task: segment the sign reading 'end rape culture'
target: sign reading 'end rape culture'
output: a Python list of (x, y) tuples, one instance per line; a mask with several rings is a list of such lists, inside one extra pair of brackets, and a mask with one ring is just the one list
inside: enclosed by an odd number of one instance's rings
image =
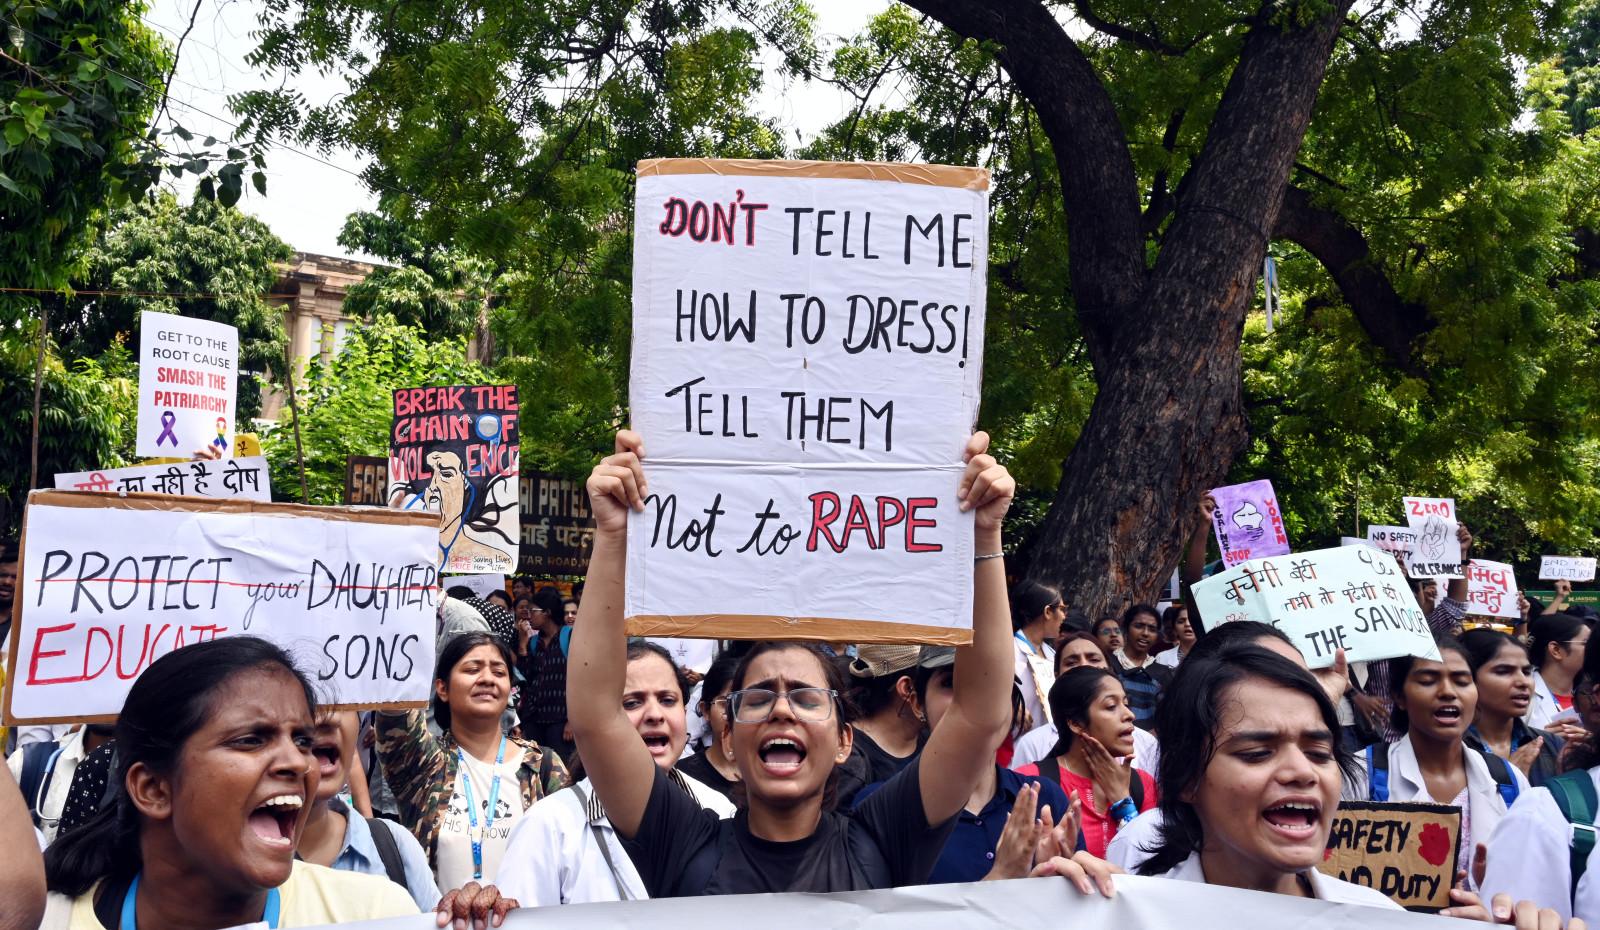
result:
[(970, 639), (973, 522), (956, 501), (966, 442), (974, 426), (981, 384), (987, 251), (988, 173), (975, 168), (850, 163), (668, 160), (640, 163), (636, 209), (631, 407), (634, 427), (644, 437), (650, 495), (644, 512), (630, 515), (626, 609), (631, 633), (667, 636), (963, 643)]
[(181, 646), (241, 633), (260, 636), (290, 651), (331, 706), (420, 706), (427, 699), (434, 655), (438, 515), (369, 508), (342, 508), (71, 491), (34, 491), (26, 510), (7, 674), (6, 722), (23, 723), (100, 719), (116, 716), (134, 679), (155, 660)]

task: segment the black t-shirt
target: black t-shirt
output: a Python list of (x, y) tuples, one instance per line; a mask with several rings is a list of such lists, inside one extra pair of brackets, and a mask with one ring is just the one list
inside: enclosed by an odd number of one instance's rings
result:
[(871, 889), (925, 883), (953, 828), (956, 818), (934, 826), (927, 824), (920, 791), (918, 765), (913, 762), (852, 812), (824, 811), (816, 831), (810, 838), (791, 842), (770, 842), (751, 835), (744, 810), (724, 821), (677, 790), (659, 769), (637, 835), (623, 842), (651, 897), (780, 892), (829, 892)]
[(717, 791), (732, 800), (732, 790), (735, 782), (724, 777), (708, 757), (709, 748), (700, 751), (691, 756), (679, 760), (675, 768), (685, 775)]
[(904, 758), (894, 756), (883, 748), (864, 731), (858, 727), (854, 729), (852, 754), (859, 752), (865, 759), (868, 771), (866, 776), (868, 784), (886, 781), (900, 772), (917, 756), (916, 751)]

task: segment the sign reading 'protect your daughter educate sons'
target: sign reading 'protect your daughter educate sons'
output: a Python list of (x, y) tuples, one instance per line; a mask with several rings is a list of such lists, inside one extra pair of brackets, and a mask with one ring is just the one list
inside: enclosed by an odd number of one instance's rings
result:
[(981, 382), (987, 250), (988, 173), (974, 168), (849, 163), (664, 160), (640, 163), (636, 208), (631, 406), (634, 428), (644, 436), (650, 494), (645, 511), (630, 516), (627, 605), (630, 632), (650, 635), (961, 643), (971, 639), (972, 517), (957, 510), (963, 448), (974, 426)]

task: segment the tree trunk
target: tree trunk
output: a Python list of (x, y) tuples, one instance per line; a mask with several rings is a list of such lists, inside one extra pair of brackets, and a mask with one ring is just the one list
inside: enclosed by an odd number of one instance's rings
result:
[[(1154, 266), (1133, 283), (1119, 272), (1144, 255), (1126, 256), (1126, 210), (1113, 209), (1105, 237), (1097, 237), (1094, 207), (1137, 203), (1137, 190), (1085, 193), (1085, 181), (1134, 176), (1119, 167), (1128, 156), (1125, 140), (1080, 117), (1104, 109), (1085, 99), (1080, 52), (1062, 30), (1037, 16), (1044, 8), (1034, 0), (996, 0), (981, 5), (942, 0), (906, 0), (963, 35), (1000, 44), (1000, 60), (1040, 115), (1059, 157), (1073, 266), (1072, 288), (1099, 390), (1086, 424), (1070, 455), (1026, 575), (1059, 585), (1067, 601), (1097, 617), (1133, 601), (1150, 601), (1176, 565), (1187, 533), (1197, 526), (1199, 497), (1222, 480), (1249, 437), (1242, 412), (1240, 338), (1255, 282), (1338, 30), (1351, 3), (1340, 0), (1303, 28), (1282, 28), (1272, 20), (1293, 21), (1296, 12), (1267, 2), (1248, 35), (1199, 154), (1190, 169)], [(1056, 68), (1042, 66), (1035, 57), (1055, 50), (1064, 64)]]

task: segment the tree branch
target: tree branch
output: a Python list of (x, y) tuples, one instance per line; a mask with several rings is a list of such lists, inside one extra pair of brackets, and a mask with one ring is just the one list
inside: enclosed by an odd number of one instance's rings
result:
[(1093, 358), (1109, 363), (1110, 337), (1122, 310), (1140, 295), (1145, 275), (1137, 180), (1123, 129), (1111, 98), (1091, 63), (1046, 6), (1034, 0), (989, 0), (980, 4), (963, 0), (906, 0), (907, 4), (967, 38), (999, 45), (997, 58), (1038, 115), (1058, 159), (1071, 253), (1069, 268), (1077, 310)]
[[(1169, 164), (1164, 164), (1154, 175), (1150, 196), (1142, 219), (1145, 236), (1153, 235), (1172, 210), (1175, 202), (1168, 189)], [(1174, 152), (1181, 127), (1186, 114), (1186, 109), (1180, 108), (1172, 114), (1164, 131), (1161, 145), (1169, 159)]]
[(1436, 325), (1425, 306), (1404, 300), (1371, 256), (1368, 242), (1356, 227), (1335, 211), (1315, 205), (1309, 193), (1292, 185), (1286, 189), (1273, 236), (1296, 243), (1318, 260), (1330, 274), (1349, 308), (1369, 337), (1399, 369), (1416, 377), (1425, 374), (1415, 355), (1415, 342)]
[(1181, 56), (1196, 43), (1191, 41), (1188, 46), (1182, 47), (1173, 46), (1154, 34), (1142, 32), (1131, 27), (1104, 19), (1094, 12), (1087, 0), (1072, 0), (1072, 5), (1081, 20), (1096, 31), (1152, 52), (1172, 56)]

